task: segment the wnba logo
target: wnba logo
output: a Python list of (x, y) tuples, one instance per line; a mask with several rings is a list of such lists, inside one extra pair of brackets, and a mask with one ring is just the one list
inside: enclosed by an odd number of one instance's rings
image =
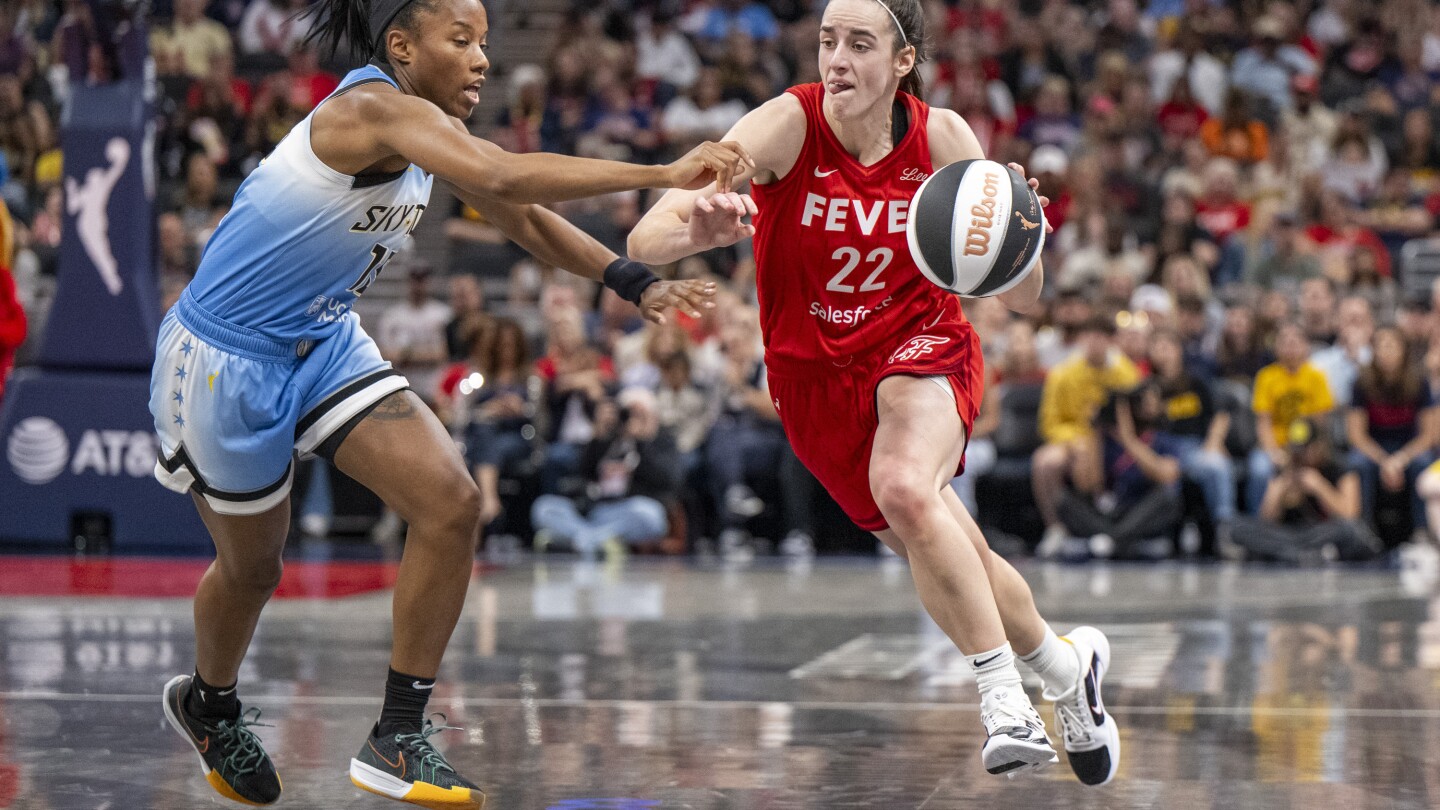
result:
[(890, 364), (912, 361), (924, 355), (933, 354), (935, 347), (950, 342), (950, 337), (919, 336), (911, 339), (892, 355), (889, 359)]
[(966, 234), (964, 256), (982, 256), (988, 251), (990, 239), (990, 231), (993, 227), (999, 189), (999, 174), (986, 172), (982, 189), (983, 195), (981, 202), (971, 207), (971, 226)]

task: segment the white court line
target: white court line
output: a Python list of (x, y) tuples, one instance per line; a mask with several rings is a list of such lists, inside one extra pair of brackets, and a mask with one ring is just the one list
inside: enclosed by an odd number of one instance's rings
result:
[[(516, 706), (621, 708), (642, 705), (687, 709), (758, 709), (780, 705), (805, 710), (837, 710), (891, 712), (935, 711), (948, 712), (979, 712), (979, 703), (909, 703), (899, 702), (689, 700), (522, 698), (441, 698), (435, 700), (436, 704), (454, 703), (476, 707), (509, 707)], [(1359, 718), (1440, 719), (1440, 709), (1371, 709), (1342, 707), (1322, 708), (1295, 708), (1232, 706), (1187, 708), (1183, 713), (1210, 716), (1244, 716), (1297, 717), (1342, 716)], [(158, 701), (161, 694), (82, 694), (33, 690), (0, 692), (0, 700), (23, 700), (69, 702), (144, 703)], [(382, 702), (381, 697), (246, 695), (247, 705), (268, 703), (322, 706), (373, 706)], [(1178, 713), (1172, 706), (1114, 705), (1106, 703), (1106, 709), (1117, 714), (1148, 715), (1168, 715)]]

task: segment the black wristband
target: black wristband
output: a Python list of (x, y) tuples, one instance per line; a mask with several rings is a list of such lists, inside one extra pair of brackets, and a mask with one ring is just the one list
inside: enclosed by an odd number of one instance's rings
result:
[(661, 280), (646, 265), (621, 257), (612, 262), (604, 271), (603, 280), (604, 285), (612, 290), (623, 299), (635, 304), (640, 305), (643, 292), (652, 284)]

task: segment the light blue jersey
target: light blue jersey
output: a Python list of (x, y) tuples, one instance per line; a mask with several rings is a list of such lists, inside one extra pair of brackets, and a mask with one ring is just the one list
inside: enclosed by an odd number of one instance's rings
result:
[[(408, 382), (387, 363), (350, 308), (415, 229), (428, 201), (433, 179), (413, 165), (393, 175), (353, 177), (341, 174), (320, 161), (309, 144), (312, 114), (300, 122), (242, 184), (231, 208), (206, 246), (197, 275), (165, 318), (158, 335), (150, 405), (162, 451), (154, 474), (169, 489), (201, 495), (216, 513), (253, 515), (277, 507), (289, 497), (295, 451), (332, 457), (351, 429), (385, 397), (408, 387)], [(349, 73), (331, 98), (366, 82), (394, 82), (378, 68), (369, 66)]]
[[(241, 184), (232, 206), (205, 247), (196, 276), (187, 289), (189, 301), (213, 317), (275, 339), (291, 341), (320, 339), (334, 332), (357, 296), (366, 290), (396, 251), (405, 246), (428, 204), (434, 178), (413, 165), (395, 174), (357, 177), (341, 174), (323, 163), (310, 147), (312, 110)], [(350, 72), (329, 99), (369, 82), (396, 83), (373, 64)]]

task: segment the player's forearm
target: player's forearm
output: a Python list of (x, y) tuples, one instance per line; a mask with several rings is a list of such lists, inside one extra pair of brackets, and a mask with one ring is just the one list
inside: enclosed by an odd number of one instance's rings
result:
[(652, 211), (637, 224), (627, 239), (627, 249), (632, 259), (654, 265), (668, 264), (699, 252), (705, 248), (694, 245), (690, 236), (689, 225), (673, 212)]
[(593, 280), (602, 281), (605, 268), (617, 258), (613, 252), (555, 212), (537, 205), (498, 205), (462, 192), (458, 195), (468, 204), (485, 214), (503, 234), (542, 262)]
[(1028, 314), (1035, 306), (1039, 299), (1043, 286), (1043, 260), (1015, 287), (998, 296), (1002, 304), (1013, 311), (1022, 314)]
[(630, 164), (544, 153), (506, 154), (501, 160), (490, 161), (483, 167), (478, 166), (467, 176), (447, 178), (466, 191), (489, 199), (512, 204), (544, 204), (649, 188), (669, 187), (670, 181), (667, 166)]

